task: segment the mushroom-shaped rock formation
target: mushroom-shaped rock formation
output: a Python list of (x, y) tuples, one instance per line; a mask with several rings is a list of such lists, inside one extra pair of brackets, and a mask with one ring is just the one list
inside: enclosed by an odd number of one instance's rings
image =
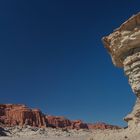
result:
[(124, 71), (129, 80), (129, 83), (131, 87), (137, 98), (137, 100), (132, 112), (127, 116), (123, 119), (128, 122), (128, 126), (130, 127), (131, 126), (138, 125), (140, 122), (140, 13), (137, 13), (139, 14), (133, 16), (125, 22), (111, 34), (107, 36), (102, 38), (105, 47), (108, 51), (111, 56), (114, 65), (115, 65), (118, 67), (124, 68)]

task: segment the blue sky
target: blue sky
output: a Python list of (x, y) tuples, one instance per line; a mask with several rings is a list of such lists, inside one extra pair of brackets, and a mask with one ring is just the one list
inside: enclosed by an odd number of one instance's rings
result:
[(94, 122), (101, 121), (113, 124), (122, 125), (126, 125), (122, 118), (131, 111), (135, 101), (135, 97), (131, 90), (126, 77), (125, 77), (122, 69), (114, 67), (108, 54), (104, 48), (100, 38), (110, 33), (132, 15), (137, 13), (139, 10), (140, 1), (136, 0), (64, 0), (33, 0), (5, 0), (0, 2), (0, 97), (0, 103), (23, 103), (31, 107), (37, 107), (47, 114), (62, 115), (72, 119), (81, 119), (86, 122)]

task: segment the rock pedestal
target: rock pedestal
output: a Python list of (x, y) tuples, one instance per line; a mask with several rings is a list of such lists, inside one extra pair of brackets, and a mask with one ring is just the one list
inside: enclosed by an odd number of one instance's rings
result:
[(136, 103), (134, 107), (132, 112), (127, 116), (123, 119), (128, 122), (128, 126), (130, 127), (136, 125), (138, 125), (140, 122), (140, 13), (137, 13), (139, 14), (133, 16), (125, 22), (111, 34), (109, 36), (103, 37), (103, 42), (105, 47), (108, 51), (111, 56), (113, 63), (115, 66), (123, 68), (125, 73), (129, 80), (129, 83), (131, 87), (137, 98)]

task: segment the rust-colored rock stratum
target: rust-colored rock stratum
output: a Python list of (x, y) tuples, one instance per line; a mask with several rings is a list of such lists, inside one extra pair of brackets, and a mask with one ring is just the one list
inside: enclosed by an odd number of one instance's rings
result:
[(129, 80), (129, 83), (131, 87), (137, 98), (137, 100), (133, 110), (132, 113), (125, 117), (125, 119), (128, 123), (129, 128), (130, 127), (137, 126), (140, 122), (140, 13), (137, 13), (139, 14), (133, 16), (125, 22), (111, 34), (110, 35), (103, 38), (103, 42), (105, 47), (108, 51), (113, 61), (114, 65), (124, 68), (124, 71)]
[(45, 127), (59, 128), (74, 129), (78, 129), (76, 130), (83, 129), (115, 129), (119, 128), (119, 127), (102, 123), (96, 124), (89, 124), (85, 123), (80, 120), (76, 120), (72, 121), (62, 116), (52, 116), (43, 114), (39, 109), (31, 109), (26, 106), (22, 104), (0, 104), (0, 126), (4, 127), (7, 126), (7, 127), (14, 126), (20, 126), (22, 127), (27, 125), (35, 127), (40, 127), (38, 128)]
[(24, 125), (28, 125), (36, 127), (44, 127), (46, 126), (45, 115), (43, 114), (42, 113), (39, 109), (31, 109), (24, 105), (20, 104), (15, 104), (17, 105), (11, 104), (1, 104), (0, 107), (0, 120), (1, 124), (8, 126), (13, 126), (18, 125), (22, 126)]

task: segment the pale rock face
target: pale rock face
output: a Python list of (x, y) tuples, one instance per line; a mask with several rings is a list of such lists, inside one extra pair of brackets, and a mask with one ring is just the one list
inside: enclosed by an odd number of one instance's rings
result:
[(103, 42), (108, 51), (111, 56), (112, 60), (114, 64), (115, 65), (119, 67), (123, 67), (126, 75), (128, 77), (129, 83), (133, 91), (137, 97), (137, 100), (132, 112), (132, 113), (127, 116), (126, 116), (124, 120), (128, 122), (129, 127), (133, 127), (137, 125), (139, 125), (140, 121), (140, 13), (137, 13), (139, 14), (133, 16), (124, 23), (117, 29), (114, 32), (108, 36), (103, 38)]

